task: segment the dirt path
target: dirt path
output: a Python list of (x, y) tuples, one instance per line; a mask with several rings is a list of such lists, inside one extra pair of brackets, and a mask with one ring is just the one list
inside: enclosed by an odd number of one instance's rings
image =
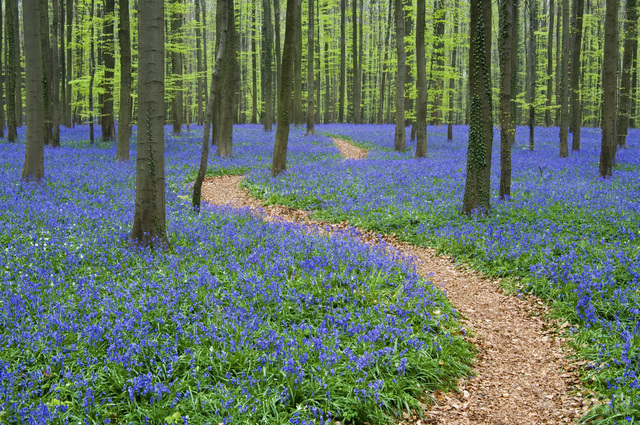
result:
[[(467, 338), (478, 348), (477, 362), (474, 367), (475, 378), (460, 381), (460, 392), (447, 394), (437, 392), (434, 396), (438, 404), (425, 407), (425, 412), (406, 412), (399, 424), (461, 424), (514, 425), (563, 424), (575, 422), (594, 402), (575, 395), (579, 383), (574, 366), (567, 361), (562, 342), (543, 319), (546, 306), (534, 297), (521, 298), (504, 294), (498, 282), (457, 266), (447, 257), (435, 255), (434, 250), (414, 246), (400, 242), (391, 237), (383, 236), (385, 242), (414, 258), (418, 273), (444, 291), (463, 318), (464, 325), (472, 330), (473, 336)], [(203, 188), (203, 200), (212, 204), (251, 208), (254, 213), (269, 221), (281, 220), (323, 226), (326, 232), (349, 228), (348, 223), (329, 224), (311, 220), (308, 212), (281, 206), (265, 206), (238, 187), (242, 176), (206, 178)], [(339, 139), (334, 140), (346, 159), (363, 159), (367, 152)], [(363, 241), (371, 243), (379, 238), (375, 233), (355, 229)]]

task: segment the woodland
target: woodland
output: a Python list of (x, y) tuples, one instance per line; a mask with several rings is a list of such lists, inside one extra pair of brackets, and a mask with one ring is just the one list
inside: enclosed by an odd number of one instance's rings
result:
[[(469, 424), (528, 423), (640, 424), (640, 98), (637, 0), (132, 0), (1, 0), (0, 21), (0, 423), (5, 424)], [(542, 315), (524, 359), (549, 364), (549, 372), (513, 372), (484, 335), (490, 306), (458, 304), (455, 286), (441, 277), (442, 266), (467, 291), (484, 290), (518, 305), (514, 318)], [(528, 338), (510, 318), (489, 331), (510, 342)], [(562, 393), (525, 387), (529, 377), (561, 383)], [(548, 359), (534, 348), (553, 339), (563, 353)], [(486, 381), (492, 363), (507, 370), (503, 382)], [(479, 412), (503, 402), (509, 412)], [(500, 400), (477, 389), (486, 383)]]

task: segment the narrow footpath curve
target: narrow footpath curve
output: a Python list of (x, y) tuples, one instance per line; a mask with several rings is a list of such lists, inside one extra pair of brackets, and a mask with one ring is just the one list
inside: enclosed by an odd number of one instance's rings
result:
[[(476, 377), (459, 381), (460, 392), (445, 394), (437, 392), (433, 395), (437, 402), (435, 406), (425, 406), (425, 412), (406, 412), (397, 424), (441, 424), (532, 425), (573, 423), (595, 403), (595, 399), (587, 399), (577, 395), (580, 389), (575, 366), (567, 361), (562, 339), (555, 336), (551, 325), (546, 323), (543, 317), (546, 306), (534, 297), (519, 297), (504, 294), (498, 281), (489, 279), (469, 270), (457, 266), (447, 257), (437, 255), (432, 249), (413, 246), (388, 236), (381, 236), (382, 240), (414, 259), (418, 273), (444, 291), (462, 317), (464, 326), (472, 330), (468, 340), (478, 348), (477, 361), (473, 368)], [(308, 212), (281, 206), (264, 206), (261, 201), (252, 198), (248, 192), (238, 187), (243, 176), (227, 176), (206, 179), (203, 185), (203, 200), (212, 204), (248, 207), (256, 214), (269, 221), (296, 222), (309, 225), (314, 229), (319, 225), (329, 232), (351, 228), (348, 223), (333, 224), (311, 220)], [(367, 152), (339, 139), (333, 139), (346, 159), (363, 159)], [(380, 236), (360, 229), (353, 229), (364, 242), (374, 243)]]

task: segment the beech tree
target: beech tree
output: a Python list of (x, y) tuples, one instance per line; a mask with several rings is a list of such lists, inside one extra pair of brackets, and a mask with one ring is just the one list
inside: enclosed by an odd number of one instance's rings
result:
[(504, 199), (510, 196), (511, 182), (511, 150), (515, 137), (515, 131), (514, 118), (511, 114), (512, 109), (511, 104), (513, 97), (511, 90), (512, 68), (513, 63), (511, 55), (517, 54), (514, 42), (514, 33), (517, 29), (514, 24), (514, 10), (518, 5), (512, 0), (500, 0), (499, 5), (499, 26), (500, 24), (499, 41), (500, 73), (500, 132), (501, 140), (500, 173), (500, 186), (499, 193), (500, 199)]
[(599, 167), (600, 177), (607, 177), (612, 175), (613, 165), (615, 159), (617, 143), (616, 134), (616, 125), (617, 103), (616, 95), (617, 87), (618, 39), (618, 0), (606, 0), (604, 47), (604, 57), (607, 59), (603, 61), (602, 72), (603, 101), (602, 112), (602, 130), (601, 151)]
[(138, 133), (136, 171), (136, 194), (133, 226), (130, 239), (132, 245), (151, 247), (164, 246), (168, 243), (166, 236), (164, 162), (165, 72), (164, 11), (164, 0), (138, 0), (139, 67), (138, 92)]
[(580, 85), (581, 61), (584, 0), (574, 0), (574, 17), (572, 26), (573, 38), (571, 57), (571, 126), (571, 130), (573, 135), (572, 142), (572, 150), (579, 151), (581, 142), (581, 118)]
[(119, 118), (118, 134), (116, 158), (119, 161), (125, 161), (129, 160), (129, 147), (132, 101), (131, 94), (132, 84), (131, 71), (132, 73), (131, 52), (130, 27), (129, 12), (129, 0), (119, 0), (119, 20), (118, 35), (120, 51), (120, 63), (121, 67), (120, 78), (120, 95)]
[(563, 23), (562, 40), (562, 77), (561, 84), (562, 88), (561, 101), (561, 114), (560, 137), (560, 157), (568, 157), (568, 139), (569, 117), (569, 69), (570, 41), (569, 36), (570, 32), (569, 13), (569, 0), (562, 0), (562, 19)]
[(103, 101), (101, 118), (102, 136), (102, 141), (112, 141), (116, 139), (114, 111), (114, 100), (113, 85), (115, 62), (114, 29), (115, 9), (114, 0), (105, 0), (104, 5), (104, 14), (102, 44), (104, 70), (103, 83)]
[(395, 0), (395, 12), (397, 62), (396, 89), (396, 111), (395, 134), (394, 149), (397, 151), (404, 151), (406, 142), (405, 137), (405, 102), (404, 97), (406, 66), (406, 55), (404, 41), (405, 34), (404, 30), (405, 26), (405, 22), (403, 10), (403, 0)]
[(631, 80), (631, 76), (633, 69), (634, 55), (637, 55), (638, 41), (637, 23), (638, 21), (638, 9), (636, 0), (627, 0), (625, 10), (626, 14), (624, 28), (624, 47), (620, 93), (620, 100), (618, 119), (618, 145), (623, 148), (627, 148), (627, 138), (630, 121), (630, 113), (633, 96)]
[(263, 6), (263, 33), (262, 56), (262, 84), (263, 114), (262, 116), (264, 131), (271, 132), (274, 119), (273, 114), (273, 85), (272, 76), (273, 54), (273, 29), (271, 23), (271, 13), (270, 0), (262, 0)]
[(415, 125), (416, 127), (416, 147), (415, 158), (426, 157), (427, 151), (427, 130), (426, 126), (427, 116), (427, 95), (425, 45), (424, 41), (425, 25), (425, 17), (426, 13), (425, 0), (417, 0), (416, 44), (417, 90), (416, 119)]
[(17, 0), (6, 0), (6, 19), (5, 30), (6, 52), (6, 69), (5, 73), (6, 87), (6, 100), (7, 140), (11, 142), (16, 142), (17, 138), (17, 125), (18, 127), (16, 100), (20, 87), (18, 76), (20, 65), (20, 56), (18, 48), (19, 42), (18, 4)]
[[(309, 14), (308, 37), (308, 59), (307, 70), (308, 74), (307, 79), (307, 83), (308, 87), (314, 87), (314, 47), (314, 0), (309, 0)], [(307, 118), (306, 135), (315, 135), (315, 118), (314, 95), (314, 89), (308, 89), (308, 98), (307, 103), (308, 107), (307, 114)]]
[(4, 103), (4, 86), (3, 81), (3, 59), (2, 50), (3, 42), (2, 44), (3, 34), (3, 9), (1, 4), (0, 6), (0, 137), (4, 137), (5, 120)]

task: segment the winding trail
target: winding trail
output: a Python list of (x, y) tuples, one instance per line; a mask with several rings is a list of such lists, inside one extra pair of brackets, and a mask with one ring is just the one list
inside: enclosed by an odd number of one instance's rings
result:
[[(595, 398), (586, 398), (576, 374), (577, 366), (566, 359), (568, 354), (561, 338), (555, 333), (556, 325), (545, 321), (546, 304), (532, 296), (520, 297), (506, 294), (501, 290), (499, 281), (490, 279), (456, 264), (450, 258), (436, 254), (432, 249), (414, 246), (385, 235), (380, 235), (352, 227), (347, 223), (331, 224), (310, 219), (310, 213), (283, 206), (266, 206), (238, 186), (243, 176), (226, 176), (206, 179), (203, 185), (203, 200), (212, 204), (250, 208), (253, 213), (269, 221), (282, 221), (306, 224), (314, 231), (330, 232), (349, 229), (366, 242), (373, 243), (382, 240), (412, 258), (419, 274), (444, 291), (462, 317), (462, 323), (469, 330), (467, 340), (475, 345), (478, 351), (473, 369), (476, 376), (459, 382), (459, 392), (446, 394), (438, 392), (432, 395), (437, 404), (426, 406), (422, 412), (405, 412), (398, 424), (444, 424), (529, 425), (573, 423), (596, 403)], [(367, 152), (339, 139), (333, 139), (346, 159), (363, 159)]]

